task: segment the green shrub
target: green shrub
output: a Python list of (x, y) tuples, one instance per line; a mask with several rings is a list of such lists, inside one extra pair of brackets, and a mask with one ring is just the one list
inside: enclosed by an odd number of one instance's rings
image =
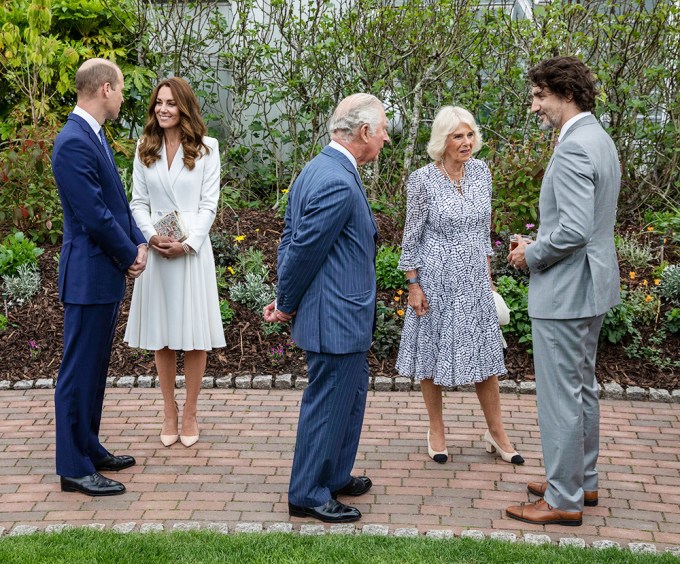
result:
[(652, 251), (650, 247), (640, 243), (631, 237), (615, 235), (615, 245), (619, 262), (633, 269), (643, 269), (649, 267), (653, 259)]
[(34, 242), (29, 239), (21, 232), (17, 232), (6, 237), (0, 246), (0, 276), (6, 277), (16, 275), (20, 266), (25, 265), (33, 265), (37, 266), (38, 258), (43, 252), (43, 249), (38, 247)]
[(672, 333), (680, 333), (680, 308), (674, 308), (666, 313), (663, 324), (665, 328)]
[(647, 325), (653, 322), (656, 316), (658, 302), (651, 297), (643, 287), (634, 289), (621, 291), (621, 303), (608, 311), (604, 318), (600, 336), (601, 341), (605, 340), (614, 344), (619, 343), (624, 337), (640, 335), (636, 325)]
[(264, 279), (268, 278), (268, 268), (265, 264), (264, 255), (262, 251), (254, 247), (250, 247), (238, 256), (238, 271), (244, 276), (250, 273), (258, 276)]
[(386, 290), (404, 288), (405, 286), (405, 277), (404, 272), (398, 270), (397, 268), (401, 252), (398, 247), (386, 246), (380, 246), (377, 252), (376, 261), (376, 276), (378, 288)]
[(232, 309), (230, 304), (228, 300), (222, 299), (219, 302), (220, 313), (223, 327), (227, 327), (231, 322), (235, 314), (234, 310)]
[(383, 360), (389, 357), (392, 351), (396, 349), (399, 345), (401, 337), (401, 326), (393, 309), (385, 305), (384, 301), (377, 301), (376, 321), (374, 335), (374, 340), (371, 350), (378, 359)]
[(21, 306), (28, 301), (39, 291), (41, 278), (37, 265), (23, 264), (19, 266), (15, 275), (8, 275), (4, 277), (4, 290), (7, 296), (10, 305), (14, 305)]
[(263, 277), (249, 271), (245, 276), (244, 281), (233, 285), (229, 293), (231, 300), (243, 305), (255, 313), (262, 313), (264, 307), (270, 303), (275, 299), (276, 293), (274, 286), (266, 282)]
[(680, 208), (675, 208), (668, 211), (663, 211), (649, 212), (645, 213), (645, 220), (654, 230), (654, 232), (663, 236), (667, 236), (667, 244), (673, 243), (680, 244)]
[(0, 315), (0, 331), (4, 331), (7, 328), (8, 324), (8, 319), (5, 315), (1, 314)]
[(668, 301), (676, 305), (680, 305), (680, 265), (671, 265), (665, 268), (661, 276), (661, 282), (659, 286), (659, 293)]
[(532, 343), (531, 322), (528, 313), (528, 288), (524, 283), (520, 282), (509, 276), (499, 276), (496, 281), (496, 290), (504, 299), (510, 310), (510, 323), (502, 327), (503, 333), (518, 335), (520, 343)]
[(238, 259), (240, 250), (233, 240), (232, 236), (225, 231), (219, 231), (211, 234), (210, 237), (215, 262), (216, 266), (221, 266), (225, 268), (231, 266), (232, 268), (238, 264)]

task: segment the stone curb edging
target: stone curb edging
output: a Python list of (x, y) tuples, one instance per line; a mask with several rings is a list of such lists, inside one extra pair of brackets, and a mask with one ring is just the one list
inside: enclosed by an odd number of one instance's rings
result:
[[(390, 532), (390, 526), (375, 524), (364, 524), (360, 528), (351, 523), (326, 526), (322, 524), (301, 524), (297, 533), (307, 536), (334, 535), (364, 535), (406, 537), (416, 538), (421, 536), (417, 528), (397, 528)], [(238, 522), (230, 529), (228, 524), (216, 522), (201, 524), (199, 521), (174, 523), (170, 532), (206, 530), (222, 534), (273, 533), (296, 533), (292, 524), (287, 522), (273, 523), (265, 527), (263, 523), (251, 522)], [(525, 533), (521, 538), (515, 532), (497, 531), (488, 534), (488, 539), (514, 543), (523, 543), (536, 546), (554, 543), (549, 535)], [(0, 538), (48, 533), (59, 533), (77, 528), (70, 523), (48, 525), (44, 530), (32, 525), (17, 525), (7, 532), (0, 526)], [(611, 548), (624, 549), (619, 542), (608, 540), (595, 540), (589, 547), (583, 538), (575, 537), (564, 537), (555, 543), (560, 547), (569, 547), (597, 549), (601, 550)], [(137, 532), (144, 534), (165, 532), (165, 526), (161, 523), (141, 523), (138, 528), (136, 521), (111, 525), (110, 530), (122, 534)], [(632, 553), (661, 554), (654, 543), (641, 542), (630, 542), (627, 549)], [(424, 532), (423, 538), (448, 540), (457, 538), (451, 529), (434, 529)], [(466, 529), (457, 537), (461, 539), (486, 540), (487, 536), (482, 530)], [(79, 527), (97, 530), (105, 530), (107, 526), (101, 523), (90, 523)], [(680, 557), (680, 546), (666, 548), (664, 552)]]
[[(244, 389), (304, 389), (308, 382), (307, 378), (291, 374), (269, 375), (229, 375), (222, 376), (204, 376), (201, 386), (202, 389), (225, 389), (229, 388)], [(672, 403), (680, 403), (680, 389), (671, 390), (630, 386), (625, 389), (617, 383), (609, 382), (599, 386), (600, 398), (607, 399)], [(407, 377), (392, 378), (383, 376), (370, 376), (369, 389), (376, 391), (420, 391), (419, 382)], [(158, 376), (120, 376), (122, 377), (107, 377), (107, 388), (146, 388), (159, 387)], [(25, 380), (12, 383), (8, 380), (0, 380), (0, 390), (52, 389), (54, 385), (54, 378)], [(536, 394), (536, 384), (532, 381), (499, 380), (500, 393)], [(455, 391), (472, 392), (476, 389), (473, 384), (454, 387), (444, 387), (444, 391)], [(185, 377), (177, 374), (176, 388), (185, 388)]]

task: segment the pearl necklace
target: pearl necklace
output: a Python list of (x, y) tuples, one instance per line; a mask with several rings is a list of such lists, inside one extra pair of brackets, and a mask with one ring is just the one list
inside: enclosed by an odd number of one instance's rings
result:
[(465, 178), (465, 169), (463, 165), (463, 171), (462, 175), (458, 181), (458, 185), (456, 185), (456, 181), (452, 179), (447, 170), (442, 159), (440, 162), (441, 167), (447, 179), (448, 179), (452, 186), (456, 187), (459, 193), (462, 194), (463, 192), (462, 187), (463, 189), (463, 185)]

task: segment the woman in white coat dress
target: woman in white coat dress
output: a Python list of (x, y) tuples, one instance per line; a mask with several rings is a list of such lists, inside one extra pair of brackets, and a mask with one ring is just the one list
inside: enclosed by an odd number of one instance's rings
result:
[[(134, 162), (132, 212), (150, 247), (147, 268), (143, 276), (135, 281), (125, 340), (131, 346), (155, 351), (155, 361), (164, 402), (164, 419), (161, 435), (161, 442), (168, 447), (179, 439), (187, 448), (198, 441), (197, 402), (209, 349), (226, 346), (220, 314), (213, 254), (208, 234), (215, 217), (220, 189), (220, 164), (217, 140), (204, 136), (207, 130), (199, 113), (198, 101), (189, 84), (181, 78), (174, 77), (163, 81), (156, 87), (151, 97), (147, 120)], [(189, 235), (183, 242), (157, 233), (153, 224), (170, 211), (178, 211)], [(179, 432), (179, 409), (174, 397), (176, 368), (176, 353), (183, 349), (186, 395), (182, 416), (182, 428)]]

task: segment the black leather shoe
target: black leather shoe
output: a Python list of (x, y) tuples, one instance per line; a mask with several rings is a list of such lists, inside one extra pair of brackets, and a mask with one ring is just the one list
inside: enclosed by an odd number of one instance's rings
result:
[(372, 486), (372, 481), (367, 476), (363, 476), (359, 477), (352, 477), (349, 483), (339, 490), (332, 492), (332, 497), (335, 498), (339, 495), (356, 496), (362, 495), (369, 491)]
[(125, 486), (121, 483), (103, 476), (96, 472), (94, 474), (78, 478), (65, 477), (61, 476), (61, 490), (64, 492), (78, 492), (93, 496), (107, 496), (123, 494), (126, 490)]
[(110, 455), (106, 458), (94, 464), (97, 471), (118, 471), (132, 466), (136, 464), (136, 460), (132, 456), (124, 455), (118, 456)]
[(312, 517), (328, 523), (341, 523), (358, 521), (362, 516), (359, 510), (353, 507), (345, 505), (331, 498), (326, 504), (316, 507), (307, 507), (299, 506), (289, 503), (289, 515), (297, 517)]

